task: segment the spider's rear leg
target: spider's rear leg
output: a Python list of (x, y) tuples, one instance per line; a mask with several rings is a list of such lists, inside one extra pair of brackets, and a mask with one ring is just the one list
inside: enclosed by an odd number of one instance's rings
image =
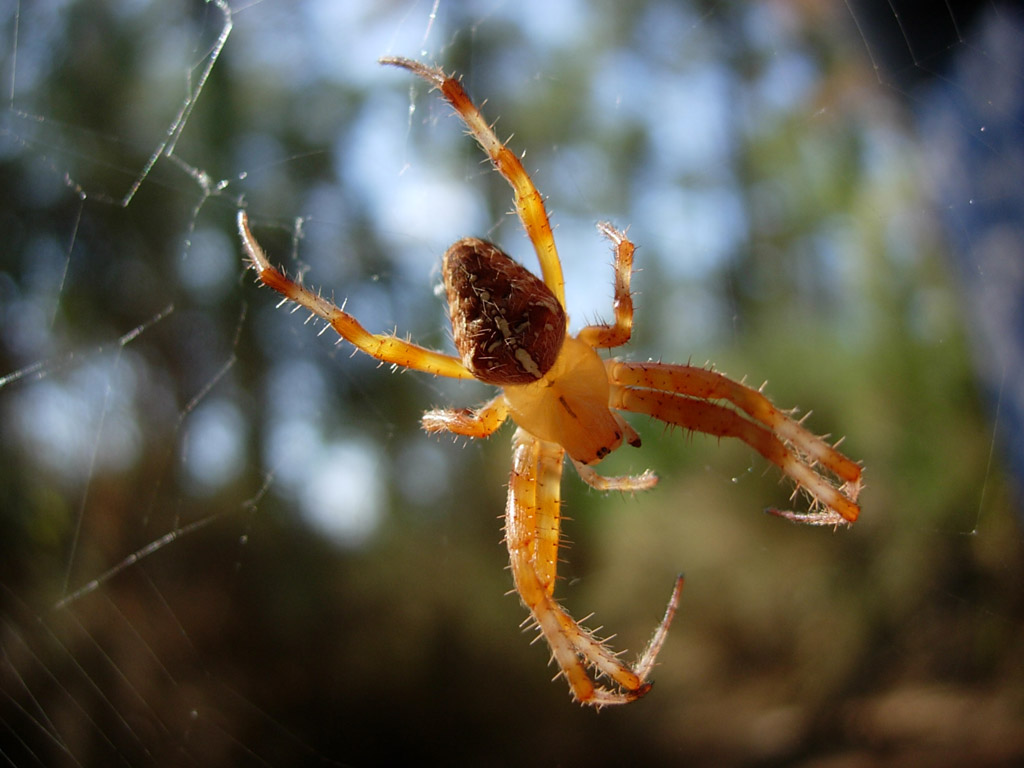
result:
[[(848, 525), (856, 521), (860, 511), (856, 501), (860, 488), (860, 466), (783, 414), (758, 392), (713, 372), (686, 366), (668, 366), (660, 364), (628, 364), (613, 362), (608, 367), (613, 383), (612, 407), (649, 415), (665, 422), (710, 435), (739, 438), (778, 467), (810, 495), (814, 503), (826, 509), (806, 514), (775, 513), (795, 521), (815, 524)], [(725, 398), (744, 413), (707, 401), (710, 397)], [(645, 386), (620, 386), (624, 381)]]
[(578, 338), (593, 347), (608, 348), (624, 345), (630, 339), (633, 320), (633, 304), (630, 286), (635, 245), (626, 237), (625, 232), (617, 229), (608, 222), (599, 222), (597, 226), (600, 232), (611, 241), (615, 248), (615, 284), (613, 305), (615, 322), (611, 325), (605, 324), (586, 326), (578, 333)]
[[(546, 640), (574, 698), (581, 703), (597, 707), (630, 702), (644, 695), (652, 685), (647, 679), (677, 607), (682, 583), (678, 581), (663, 619), (636, 666), (628, 666), (590, 631), (580, 626), (553, 597), (560, 531), (560, 485), (563, 451), (557, 444), (541, 441), (520, 428), (514, 438), (513, 463), (506, 514), (506, 539), (516, 589)], [(611, 682), (621, 690), (610, 690), (594, 683), (588, 667)]]

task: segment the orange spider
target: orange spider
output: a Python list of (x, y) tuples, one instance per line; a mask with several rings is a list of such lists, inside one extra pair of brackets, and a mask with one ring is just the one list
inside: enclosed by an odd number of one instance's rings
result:
[(427, 349), (391, 335), (369, 333), (354, 317), (273, 267), (250, 232), (245, 211), (238, 212), (239, 231), (249, 264), (263, 283), (327, 321), (343, 339), (382, 362), (452, 378), (481, 380), (502, 390), (480, 408), (431, 410), (421, 419), (424, 430), (480, 438), (493, 434), (509, 417), (517, 424), (504, 530), (516, 590), (546, 641), (577, 702), (598, 707), (634, 701), (652, 688), (648, 678), (678, 604), (684, 579), (678, 577), (665, 613), (648, 646), (634, 665), (626, 664), (589, 630), (580, 626), (554, 598), (560, 531), (560, 482), (566, 453), (583, 480), (596, 489), (633, 491), (651, 488), (658, 480), (650, 470), (638, 476), (608, 477), (600, 475), (591, 467), (625, 442), (639, 447), (641, 438), (617, 411), (645, 413), (670, 424), (720, 437), (738, 437), (780, 468), (810, 497), (811, 509), (804, 513), (772, 511), (796, 522), (825, 525), (847, 525), (858, 519), (861, 467), (778, 409), (761, 393), (713, 371), (691, 366), (602, 360), (596, 350), (624, 345), (630, 338), (633, 312), (630, 285), (634, 247), (623, 232), (604, 222), (597, 227), (615, 249), (614, 323), (586, 326), (574, 337), (567, 335), (563, 274), (543, 201), (517, 157), (496, 136), (457, 80), (438, 69), (405, 58), (387, 57), (381, 63), (404, 68), (430, 82), (454, 108), (497, 169), (515, 190), (515, 208), (540, 260), (542, 281), (492, 244), (472, 237), (459, 240), (444, 254), (443, 275), (458, 358)]

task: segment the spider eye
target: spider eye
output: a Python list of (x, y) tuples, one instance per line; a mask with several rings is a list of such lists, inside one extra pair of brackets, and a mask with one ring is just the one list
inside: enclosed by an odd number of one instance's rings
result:
[(544, 282), (509, 257), (493, 244), (474, 238), (466, 238), (452, 245), (444, 256), (443, 275), (456, 347), (465, 366), (481, 381), (499, 386), (530, 383), (543, 377), (555, 362), (566, 334), (566, 316), (561, 304)]

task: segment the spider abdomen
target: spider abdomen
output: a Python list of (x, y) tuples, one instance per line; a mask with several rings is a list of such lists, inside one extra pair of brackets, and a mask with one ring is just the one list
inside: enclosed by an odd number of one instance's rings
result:
[(476, 238), (464, 238), (451, 246), (444, 256), (443, 273), (455, 344), (463, 363), (478, 380), (499, 386), (531, 383), (543, 377), (555, 362), (566, 335), (566, 316), (561, 304), (543, 281), (513, 260), (493, 244)]

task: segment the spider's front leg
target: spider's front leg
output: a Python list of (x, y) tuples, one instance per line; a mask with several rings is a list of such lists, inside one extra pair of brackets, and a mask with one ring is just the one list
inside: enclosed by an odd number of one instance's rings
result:
[(272, 265), (249, 229), (247, 214), (240, 209), (237, 216), (237, 225), (249, 266), (255, 270), (260, 281), (297, 305), (305, 308), (328, 322), (339, 335), (358, 349), (385, 363), (452, 378), (467, 379), (475, 378), (458, 358), (424, 348), (391, 335), (370, 333), (354, 317), (313, 291), (292, 280)]
[(625, 232), (617, 229), (608, 222), (598, 222), (597, 227), (600, 232), (611, 241), (615, 248), (615, 281), (613, 305), (615, 324), (604, 324), (585, 326), (576, 337), (594, 348), (610, 348), (626, 344), (631, 337), (633, 318), (633, 304), (630, 286), (635, 246), (626, 236)]
[(419, 76), (434, 86), (455, 110), (491, 161), (495, 169), (508, 181), (514, 192), (515, 208), (538, 257), (544, 282), (564, 307), (565, 303), (564, 278), (551, 227), (542, 196), (533, 183), (521, 162), (496, 135), (456, 78), (446, 75), (441, 68), (428, 66), (420, 62), (402, 57), (384, 57), (379, 60), (381, 64), (401, 67)]
[[(550, 648), (574, 698), (581, 703), (598, 707), (630, 702), (644, 695), (652, 687), (648, 679), (679, 602), (683, 582), (681, 576), (677, 581), (664, 616), (646, 649), (634, 666), (627, 666), (590, 631), (580, 627), (553, 597), (556, 578), (560, 532), (560, 486), (564, 451), (557, 444), (539, 440), (520, 428), (513, 439), (513, 463), (506, 514), (505, 534), (516, 589)], [(612, 690), (596, 685), (588, 672), (588, 666), (621, 690)]]

